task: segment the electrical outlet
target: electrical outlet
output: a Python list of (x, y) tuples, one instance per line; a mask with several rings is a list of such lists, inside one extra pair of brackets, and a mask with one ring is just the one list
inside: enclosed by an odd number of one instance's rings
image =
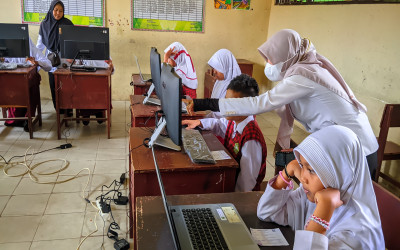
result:
[[(106, 220), (109, 218), (110, 212), (109, 214), (110, 209), (109, 205), (108, 205), (104, 203), (100, 203), (100, 200), (96, 200), (96, 204), (100, 212), (100, 215), (104, 218), (102, 219)], [(102, 206), (107, 206), (105, 207)], [(106, 212), (103, 212), (104, 211)]]

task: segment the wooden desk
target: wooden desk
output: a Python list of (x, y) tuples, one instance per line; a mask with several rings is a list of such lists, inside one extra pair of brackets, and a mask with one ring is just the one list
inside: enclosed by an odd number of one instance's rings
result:
[[(57, 124), (58, 139), (61, 139), (61, 127), (64, 122), (67, 127), (67, 121), (72, 120), (80, 121), (81, 120), (98, 120), (107, 121), (108, 137), (110, 139), (111, 113), (111, 70), (98, 70), (95, 72), (72, 72), (68, 69), (57, 69), (54, 73), (55, 80)], [(69, 118), (64, 115), (64, 119), (60, 120), (60, 109), (95, 109), (106, 110), (106, 118), (82, 118), (78, 117), (74, 118), (70, 117)]]
[[(134, 94), (137, 95), (142, 95), (146, 93), (150, 87), (152, 83), (152, 82), (147, 81), (146, 83), (142, 83), (141, 79), (140, 74), (132, 74), (132, 80), (131, 84), (133, 85), (134, 89)], [(154, 90), (152, 94), (155, 95), (155, 94)]]
[[(0, 70), (0, 108), (19, 107), (23, 107), (27, 108), (27, 117), (11, 118), (1, 118), (0, 120), (27, 120), (28, 122), (29, 133), (31, 140), (33, 137), (33, 125), (39, 121), (39, 126), (42, 125), (40, 94), (39, 86), (40, 82), (40, 77), (37, 72), (37, 68), (33, 66), (28, 68), (19, 68), (12, 70)], [(35, 112), (37, 109), (37, 114), (35, 117)], [(31, 120), (33, 116), (34, 120)]]
[[(130, 95), (131, 105), (131, 127), (150, 127), (155, 126), (155, 121), (154, 112), (161, 110), (160, 106), (154, 105), (146, 105), (142, 104), (145, 97), (141, 95)], [(199, 111), (201, 112), (196, 112), (192, 115), (186, 114), (182, 114), (182, 120), (186, 119), (191, 120), (204, 118), (207, 113), (203, 111)]]
[[(166, 193), (171, 195), (180, 194), (190, 194), (213, 193), (233, 192), (235, 187), (235, 177), (238, 166), (237, 162), (233, 159), (217, 161), (217, 164), (193, 164), (185, 152), (178, 152), (156, 146), (155, 153), (165, 188)], [(158, 183), (151, 149), (144, 147), (135, 148), (143, 143), (143, 140), (151, 136), (150, 132), (141, 128), (130, 128), (130, 135), (129, 148), (131, 153), (129, 158), (130, 178), (130, 206), (133, 216), (135, 213), (136, 202), (136, 197), (145, 196), (157, 196), (161, 194)], [(203, 136), (208, 146), (211, 151), (220, 150), (224, 150), (230, 155), (229, 153), (214, 135), (206, 132)], [(131, 225), (135, 225), (135, 221), (131, 221)]]
[[(170, 205), (186, 205), (218, 203), (233, 203), (244, 221), (249, 228), (264, 229), (280, 228), (282, 232), (290, 246), (272, 247), (261, 247), (261, 249), (292, 249), (294, 242), (294, 233), (290, 227), (286, 227), (271, 223), (260, 221), (256, 215), (257, 204), (263, 192), (236, 192), (234, 193), (225, 193), (189, 195), (173, 195), (167, 197)], [(171, 233), (169, 228), (165, 211), (160, 196), (154, 196), (152, 197), (146, 196), (144, 197), (138, 197), (136, 203), (136, 217), (137, 219), (135, 241), (137, 244), (137, 249), (174, 249)]]

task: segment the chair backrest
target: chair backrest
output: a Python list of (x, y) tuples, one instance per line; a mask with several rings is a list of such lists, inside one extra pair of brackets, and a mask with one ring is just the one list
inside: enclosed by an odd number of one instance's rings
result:
[(378, 167), (377, 171), (376, 180), (377, 180), (380, 169), (384, 156), (384, 152), (387, 140), (388, 133), (390, 127), (400, 127), (400, 104), (386, 104), (383, 113), (380, 125), (380, 131), (379, 135), (378, 140), (379, 147), (377, 155), (378, 159)]
[(391, 193), (375, 182), (373, 182), (374, 191), (375, 191), (376, 198), (381, 220), (382, 228), (384, 236), (385, 241), (385, 245), (387, 249), (397, 249), (400, 245), (400, 238), (398, 229), (400, 224), (400, 199)]

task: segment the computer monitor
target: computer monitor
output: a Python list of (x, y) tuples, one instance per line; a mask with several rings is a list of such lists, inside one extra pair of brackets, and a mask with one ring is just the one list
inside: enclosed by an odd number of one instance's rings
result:
[(161, 77), (161, 62), (160, 55), (155, 47), (152, 47), (150, 53), (150, 63), (152, 82), (153, 82), (157, 97), (161, 100), (162, 99), (161, 94), (162, 93), (161, 88), (161, 83), (160, 85)]
[(0, 23), (0, 57), (16, 58), (29, 57), (30, 55), (29, 39), (28, 24), (12, 24)]
[[(182, 84), (181, 79), (175, 72), (173, 67), (169, 64), (163, 63), (161, 71), (161, 76), (160, 81), (162, 94), (161, 95), (163, 115), (160, 119), (154, 132), (151, 138), (149, 143), (149, 147), (152, 147), (154, 145), (158, 145), (172, 149), (180, 151), (180, 147), (182, 144), (182, 127), (181, 123), (182, 93)], [(167, 139), (161, 136), (160, 135), (166, 126), (169, 138)]]
[(109, 60), (109, 29), (100, 27), (86, 27), (66, 25), (60, 25), (59, 33), (60, 35), (60, 41), (61, 57), (68, 59), (75, 59), (98, 60)]

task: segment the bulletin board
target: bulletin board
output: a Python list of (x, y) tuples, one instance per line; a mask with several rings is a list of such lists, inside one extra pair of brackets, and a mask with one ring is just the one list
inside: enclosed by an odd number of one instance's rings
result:
[[(89, 26), (94, 26), (105, 27), (105, 0), (63, 0), (64, 5), (65, 9), (64, 12), (64, 16), (72, 21), (74, 25)], [(52, 0), (21, 0), (22, 23), (35, 24), (40, 24), (45, 17), (50, 7)]]
[(192, 32), (204, 32), (204, 0), (132, 0), (132, 29), (135, 30), (169, 31)]

